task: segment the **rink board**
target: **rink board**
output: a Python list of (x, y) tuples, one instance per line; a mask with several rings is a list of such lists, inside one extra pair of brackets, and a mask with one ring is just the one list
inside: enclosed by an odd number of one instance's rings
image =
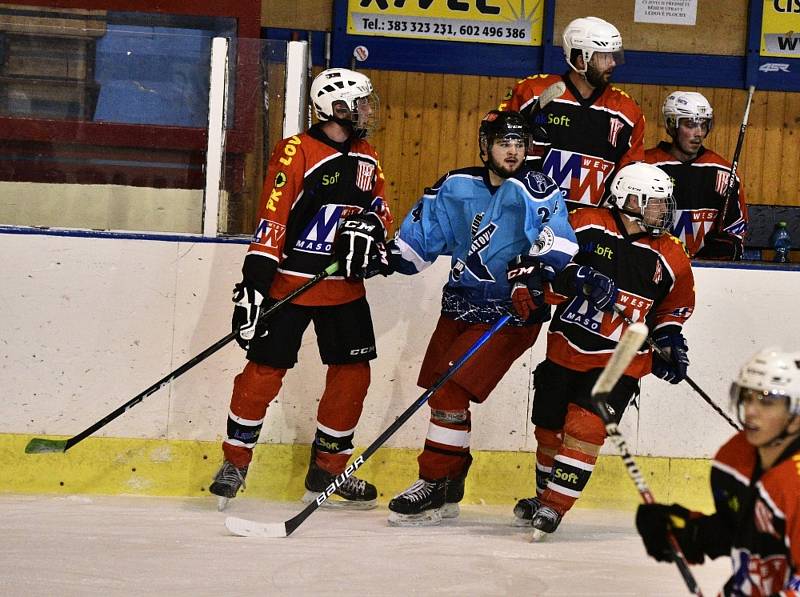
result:
[[(25, 455), (22, 450), (30, 437), (70, 437), (88, 427), (230, 332), (230, 287), (238, 280), (246, 244), (186, 239), (82, 237), (0, 233), (0, 252), (4, 257), (4, 284), (0, 285), (0, 380), (3, 407), (0, 422), (0, 492), (129, 493), (201, 496), (219, 463), (233, 379), (245, 362), (243, 352), (233, 342), (63, 455)], [(795, 303), (800, 293), (800, 271), (742, 266), (695, 267), (697, 309), (686, 326), (692, 377), (719, 406), (728, 409), (728, 388), (740, 364), (760, 347), (777, 344), (796, 349)], [(442, 285), (448, 274), (448, 262), (441, 259), (418, 276), (377, 277), (367, 281), (379, 357), (372, 364), (372, 381), (355, 437), (356, 446), (366, 447), (421, 395), (416, 383), (419, 366), (438, 316)], [(628, 408), (620, 426), (660, 501), (692, 495), (698, 505), (708, 505), (707, 462), (734, 430), (685, 383), (674, 386), (648, 375), (643, 381), (639, 408)], [(485, 404), (472, 406), (471, 446), (477, 461), (468, 481), (467, 499), (503, 504), (532, 494), (534, 440), (530, 418), (533, 396), (531, 372), (545, 355), (544, 336), (512, 366)], [(282, 389), (268, 409), (247, 491), (260, 498), (295, 499), (300, 493), (325, 375), (311, 330), (303, 337), (299, 366), (287, 373)], [(428, 430), (428, 407), (423, 405), (364, 467), (364, 476), (378, 484), (385, 501), (416, 478), (416, 458)], [(633, 506), (639, 499), (612, 446), (607, 445), (582, 504)]]
[[(192, 497), (208, 495), (207, 486), (220, 464), (220, 446), (213, 442), (94, 438), (86, 440), (65, 453), (25, 454), (24, 448), (31, 435), (0, 435), (0, 459), (5, 473), (0, 481), (0, 492), (46, 494), (120, 494)], [(534, 493), (534, 454), (526, 452), (484, 452), (474, 452), (474, 462), (466, 487), (465, 504), (511, 504)], [(243, 496), (273, 500), (298, 500), (304, 492), (303, 483), (309, 456), (309, 446), (261, 444), (256, 448)], [(653, 493), (662, 501), (680, 500), (684, 504), (707, 511), (712, 507), (708, 482), (709, 460), (641, 456), (636, 458)], [(641, 500), (619, 456), (601, 456), (587, 489), (578, 504), (582, 507), (622, 509), (633, 509)], [(417, 450), (384, 448), (376, 452), (358, 472), (358, 476), (375, 483), (379, 490), (379, 501), (385, 503), (417, 478)]]

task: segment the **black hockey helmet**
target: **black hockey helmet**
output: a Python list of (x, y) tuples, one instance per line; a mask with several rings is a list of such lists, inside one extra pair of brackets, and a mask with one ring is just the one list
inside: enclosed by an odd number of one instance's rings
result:
[(507, 138), (512, 139), (521, 139), (525, 142), (526, 150), (530, 145), (530, 128), (526, 120), (520, 113), (512, 111), (507, 111), (490, 110), (484, 117), (481, 122), (479, 130), (479, 145), (481, 153), (489, 148), (495, 140)]

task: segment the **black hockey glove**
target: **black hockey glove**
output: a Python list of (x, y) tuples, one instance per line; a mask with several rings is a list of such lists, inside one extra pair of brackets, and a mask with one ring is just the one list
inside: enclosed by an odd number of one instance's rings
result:
[[(245, 257), (242, 269), (243, 280), (234, 286), (232, 300), (235, 304), (232, 319), (232, 331), (237, 334), (236, 341), (243, 349), (248, 350), (250, 342), (256, 334), (256, 324), (261, 311), (273, 303), (269, 296), (269, 290), (278, 266), (275, 260), (262, 254), (250, 253)], [(264, 330), (259, 334), (263, 337), (268, 333)]]
[(388, 272), (388, 261), (384, 244), (385, 234), (382, 222), (376, 213), (368, 212), (347, 217), (340, 225), (334, 248), (335, 255), (346, 278), (351, 279), (363, 279), (382, 273), (383, 265)]
[(710, 232), (704, 236), (704, 244), (702, 248), (695, 256), (695, 258), (713, 260), (724, 260), (737, 261), (742, 259), (743, 243), (741, 239), (731, 234), (724, 232), (720, 233)]
[(694, 564), (703, 564), (704, 556), (700, 535), (702, 514), (693, 512), (677, 504), (668, 505), (660, 504), (643, 504), (638, 507), (636, 518), (636, 526), (645, 546), (647, 553), (656, 560), (669, 562), (673, 561), (672, 549), (667, 539), (667, 529), (671, 530), (689, 563)]
[(507, 278), (511, 287), (511, 298), (514, 311), (523, 321), (528, 322), (532, 314), (545, 304), (543, 283), (544, 279), (542, 263), (536, 258), (522, 254), (509, 262), (507, 272)]
[(653, 337), (654, 343), (664, 351), (669, 360), (666, 360), (653, 350), (652, 357), (652, 370), (653, 374), (660, 378), (665, 380), (672, 384), (677, 384), (686, 378), (688, 367), (690, 363), (688, 356), (688, 346), (685, 339), (681, 333), (671, 333)]
[[(249, 348), (249, 343), (255, 335), (258, 320), (264, 300), (264, 296), (252, 286), (248, 285), (243, 281), (234, 285), (232, 300), (235, 304), (232, 319), (232, 331), (236, 333), (236, 340), (240, 347), (246, 350)], [(266, 335), (266, 330), (262, 335)]]

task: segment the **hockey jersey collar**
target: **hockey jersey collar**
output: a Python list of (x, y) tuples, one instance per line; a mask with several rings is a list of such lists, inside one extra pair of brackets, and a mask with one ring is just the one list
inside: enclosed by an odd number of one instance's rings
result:
[(351, 148), (352, 136), (345, 141), (341, 143), (332, 140), (322, 131), (321, 124), (317, 123), (307, 130), (307, 134), (311, 137), (329, 146), (343, 154), (348, 154)]
[(618, 231), (622, 237), (630, 242), (633, 242), (650, 235), (647, 231), (643, 231), (633, 234), (628, 233), (622, 219), (622, 213), (619, 209), (613, 208), (597, 208), (600, 209), (609, 209), (617, 226)]
[[(657, 147), (668, 156), (672, 159), (677, 160), (674, 156), (670, 153), (671, 143), (666, 141), (659, 142)], [(705, 147), (701, 145), (695, 157), (685, 162), (680, 163), (690, 165), (700, 160), (700, 159), (707, 151)]]
[(601, 89), (599, 88), (595, 88), (591, 95), (587, 98), (583, 98), (579, 91), (572, 82), (568, 72), (561, 75), (561, 77), (567, 87), (568, 90), (579, 104), (585, 107), (594, 104), (599, 97), (611, 86), (609, 85)]

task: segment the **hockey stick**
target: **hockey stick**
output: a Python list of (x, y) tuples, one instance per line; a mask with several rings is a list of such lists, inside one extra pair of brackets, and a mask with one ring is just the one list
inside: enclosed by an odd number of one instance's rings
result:
[[(606, 432), (618, 449), (627, 469), (628, 474), (634, 482), (644, 502), (648, 504), (656, 502), (627, 446), (626, 442), (609, 410), (606, 399), (624, 373), (644, 341), (648, 338), (648, 328), (641, 322), (631, 325), (626, 329), (610, 360), (602, 372), (591, 392), (592, 401), (605, 426)], [(690, 570), (685, 556), (672, 531), (667, 530), (667, 539), (671, 547), (673, 558), (690, 592), (702, 597), (702, 593)]]
[(547, 106), (550, 102), (564, 94), (566, 90), (566, 86), (563, 81), (559, 81), (554, 83), (543, 90), (537, 99), (537, 103), (532, 108), (531, 113), (534, 114)]
[[(32, 454), (59, 452), (65, 452), (78, 443), (115, 419), (210, 356), (225, 346), (236, 337), (237, 332), (231, 332), (182, 365), (159, 380), (121, 406), (78, 434), (66, 440), (58, 440), (43, 438), (32, 438), (25, 448), (25, 453)], [(338, 262), (335, 262), (267, 309), (259, 315), (259, 324), (263, 323), (284, 305), (313, 286), (326, 277), (336, 272), (339, 266)]]
[(544, 126), (542, 110), (555, 99), (563, 95), (566, 90), (566, 84), (562, 81), (558, 81), (544, 89), (536, 99), (531, 107), (528, 118), (531, 129), (531, 141), (528, 147), (528, 153), (525, 159), (530, 161), (539, 160), (543, 160), (546, 152), (545, 148), (550, 145), (549, 142), (545, 142), (540, 138), (539, 142), (535, 142), (533, 131), (536, 126), (544, 132), (546, 139), (546, 133)]
[(739, 159), (743, 144), (746, 129), (748, 125), (749, 114), (752, 100), (755, 90), (755, 86), (749, 86), (748, 95), (746, 105), (732, 162), (729, 176), (723, 196), (723, 204), (717, 219), (717, 231), (722, 232), (729, 205), (730, 199), (735, 183)]
[[(741, 431), (740, 427), (734, 422), (728, 414), (724, 412), (698, 384), (687, 374), (684, 379), (703, 399), (706, 402), (736, 430)], [(667, 361), (671, 360), (669, 356), (664, 349), (657, 345), (653, 339), (648, 335), (645, 340), (652, 350), (662, 358)], [(633, 325), (633, 321), (627, 316), (622, 308), (615, 304), (613, 307), (615, 312), (629, 325)]]
[(295, 530), (345, 482), (376, 451), (446, 382), (510, 319), (511, 315), (504, 315), (471, 346), (456, 362), (452, 363), (447, 371), (409, 407), (371, 444), (312, 502), (307, 505), (301, 512), (288, 520), (280, 523), (264, 523), (233, 517), (226, 518), (225, 525), (228, 530), (235, 535), (241, 536), (264, 537), (274, 538), (279, 537), (288, 537)]

